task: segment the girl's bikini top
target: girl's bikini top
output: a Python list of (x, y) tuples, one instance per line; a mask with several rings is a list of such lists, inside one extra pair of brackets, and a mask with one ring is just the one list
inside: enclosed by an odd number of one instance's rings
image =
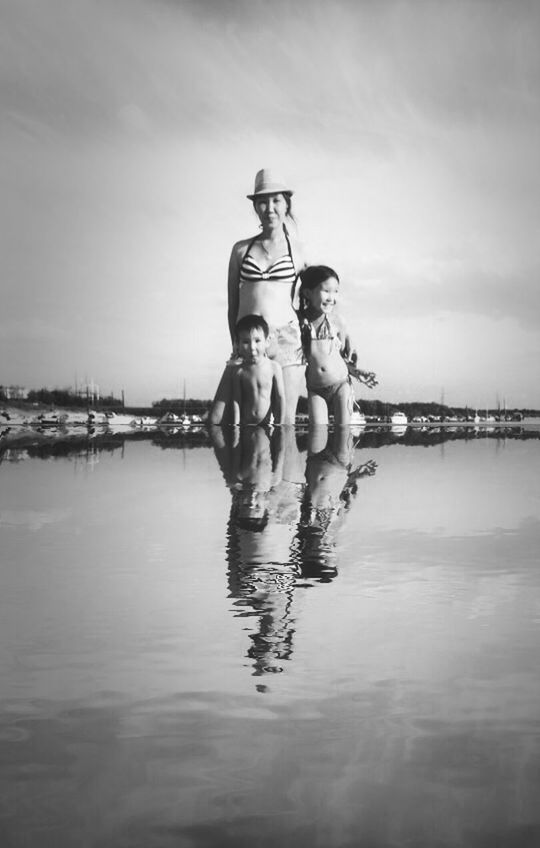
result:
[(255, 236), (250, 242), (244, 256), (240, 267), (239, 282), (241, 288), (244, 284), (262, 281), (268, 281), (288, 284), (292, 288), (296, 282), (297, 274), (294, 264), (290, 242), (286, 229), (284, 227), (284, 234), (286, 239), (288, 251), (287, 255), (281, 257), (272, 263), (264, 272), (250, 255), (251, 248), (256, 241), (262, 237), (261, 235)]
[(309, 357), (312, 341), (328, 340), (330, 343), (328, 350), (329, 355), (332, 349), (340, 352), (342, 344), (337, 328), (326, 314), (323, 320), (316, 328), (310, 320), (305, 317), (302, 318), (300, 323), (301, 329), (302, 346), (305, 354)]
[(316, 328), (310, 320), (304, 317), (301, 323), (302, 330), (305, 331), (309, 338), (315, 340), (328, 339), (332, 340), (337, 339), (339, 340), (339, 334), (337, 328), (327, 315), (325, 315), (323, 320)]

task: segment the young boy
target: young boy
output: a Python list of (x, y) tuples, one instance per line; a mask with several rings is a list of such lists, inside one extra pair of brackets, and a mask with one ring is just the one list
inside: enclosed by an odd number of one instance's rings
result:
[(285, 395), (282, 371), (280, 365), (267, 357), (269, 328), (265, 319), (258, 315), (245, 315), (236, 324), (235, 332), (237, 349), (241, 362), (237, 367), (233, 377), (233, 393), (234, 425), (259, 425), (269, 424), (272, 415), (274, 426), (281, 426), (285, 407)]

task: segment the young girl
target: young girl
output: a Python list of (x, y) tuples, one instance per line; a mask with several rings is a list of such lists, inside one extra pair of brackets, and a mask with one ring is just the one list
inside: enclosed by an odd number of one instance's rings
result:
[(304, 353), (307, 361), (306, 382), (308, 393), (309, 422), (317, 427), (327, 423), (329, 412), (333, 414), (335, 426), (349, 426), (353, 409), (354, 397), (351, 381), (351, 375), (370, 387), (376, 385), (375, 374), (359, 370), (356, 366), (356, 353), (351, 351), (349, 338), (342, 318), (333, 312), (339, 289), (339, 276), (329, 266), (308, 266), (300, 275), (300, 308), (299, 315)]

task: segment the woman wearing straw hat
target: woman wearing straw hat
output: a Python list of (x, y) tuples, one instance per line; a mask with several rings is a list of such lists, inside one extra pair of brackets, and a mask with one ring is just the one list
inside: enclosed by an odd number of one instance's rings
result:
[(235, 363), (234, 344), (236, 322), (246, 314), (262, 314), (270, 328), (268, 355), (282, 366), (286, 400), (284, 423), (293, 425), (299, 396), (305, 388), (305, 370), (298, 319), (294, 308), (295, 292), (297, 278), (305, 263), (298, 243), (291, 233), (287, 224), (292, 221), (291, 202), (292, 191), (284, 180), (269, 169), (262, 169), (256, 174), (253, 194), (248, 195), (260, 222), (261, 232), (254, 237), (239, 241), (232, 247), (228, 276), (228, 322), (233, 348), (233, 355), (227, 364), (216, 393), (210, 415), (211, 424), (220, 424), (229, 421), (228, 412)]

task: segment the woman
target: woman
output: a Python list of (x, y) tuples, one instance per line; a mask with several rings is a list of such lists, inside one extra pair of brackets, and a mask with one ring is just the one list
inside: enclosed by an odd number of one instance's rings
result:
[(215, 424), (228, 423), (233, 370), (235, 366), (234, 333), (236, 322), (246, 314), (262, 314), (270, 328), (268, 355), (282, 366), (285, 392), (284, 424), (294, 424), (299, 394), (305, 389), (304, 364), (298, 319), (293, 304), (297, 278), (305, 263), (299, 246), (287, 227), (288, 221), (292, 221), (291, 202), (292, 191), (283, 180), (265, 168), (256, 174), (253, 194), (248, 195), (260, 222), (261, 231), (257, 236), (237, 242), (232, 248), (228, 276), (228, 322), (233, 348), (233, 355), (227, 364), (216, 393), (210, 415), (210, 423)]

